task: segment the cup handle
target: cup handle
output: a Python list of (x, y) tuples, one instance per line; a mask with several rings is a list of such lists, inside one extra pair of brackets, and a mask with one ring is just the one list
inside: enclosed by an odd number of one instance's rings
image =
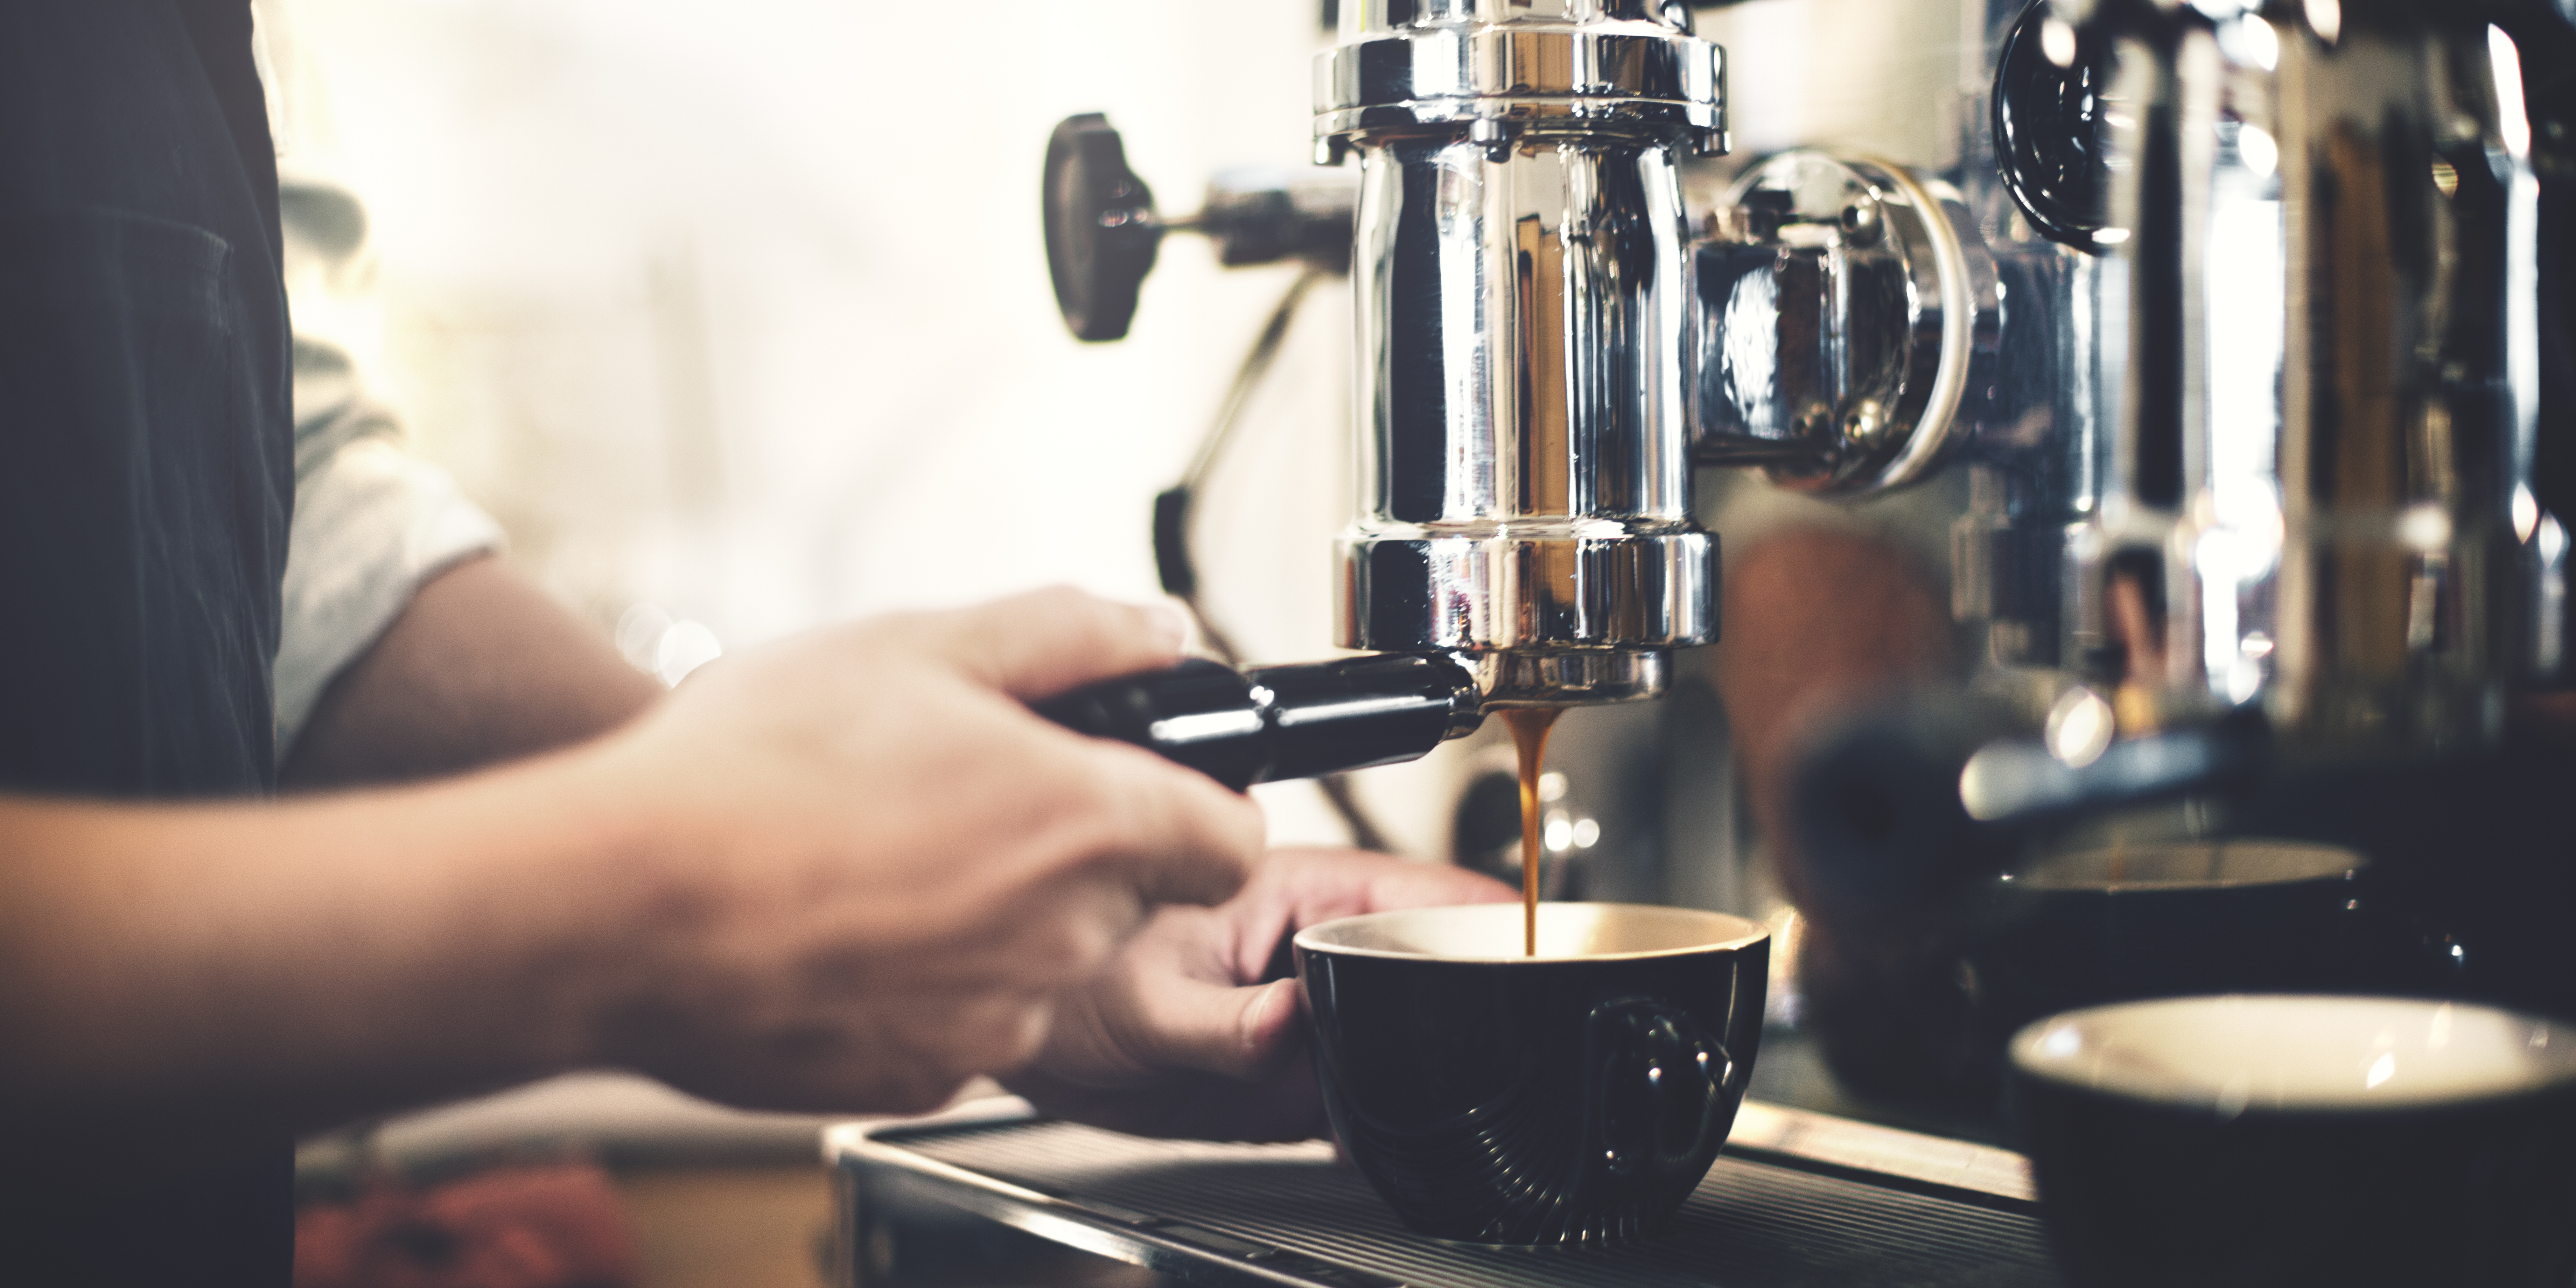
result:
[(1709, 1133), (1716, 1127), (1736, 1068), (1727, 1050), (1685, 1011), (1650, 999), (1619, 999), (1595, 1006), (1588, 1019), (1586, 1073), (1591, 1086), (1586, 1097), (1595, 1156), (1604, 1158), (1610, 1175), (1621, 1178), (1666, 1172), (1689, 1166), (1699, 1159)]

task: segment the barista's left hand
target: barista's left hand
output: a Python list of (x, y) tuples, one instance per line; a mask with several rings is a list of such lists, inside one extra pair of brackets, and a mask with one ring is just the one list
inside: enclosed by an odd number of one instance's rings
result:
[(1328, 1133), (1309, 1062), (1300, 1058), (1306, 1029), (1296, 980), (1263, 981), (1289, 935), (1315, 923), (1376, 910), (1511, 900), (1518, 892), (1487, 877), (1444, 864), (1414, 863), (1351, 850), (1283, 850), (1267, 855), (1243, 890), (1219, 907), (1162, 907), (1099, 978), (1060, 1000), (1044, 1050), (1031, 1066), (1003, 1081), (1048, 1114), (1140, 1134), (1250, 1140), (1303, 1140)]

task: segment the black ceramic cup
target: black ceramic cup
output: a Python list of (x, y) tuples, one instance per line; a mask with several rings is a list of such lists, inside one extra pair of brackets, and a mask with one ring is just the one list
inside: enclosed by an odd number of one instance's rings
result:
[(2566, 1288), (2576, 1267), (2576, 1026), (2458, 1002), (2354, 996), (2241, 995), (2140, 1001), (2077, 1011), (2033, 1023), (2010, 1042), (2018, 1141), (2031, 1156), (2048, 1226), (2069, 1279), (2085, 1288), (2466, 1285), (2496, 1288)]
[(1295, 936), (1296, 963), (1314, 1025), (1316, 1058), (1326, 1106), (1348, 1156), (1410, 1227), (1436, 1237), (1497, 1244), (1596, 1243), (1647, 1232), (1683, 1203), (1716, 1158), (1745, 1091), (1761, 1032), (1769, 933), (1760, 923), (1709, 912), (1638, 905), (1552, 903), (1539, 906), (1538, 956), (1524, 956), (1523, 907), (1501, 904), (1377, 913), (1320, 924)]
[(1990, 883), (1972, 910), (1966, 951), (1980, 1027), (1996, 1046), (2032, 1019), (2079, 1007), (2144, 998), (2230, 992), (2335, 992), (2396, 987), (2387, 977), (2364, 888), (2368, 860), (2349, 849), (2285, 841), (2243, 840), (2135, 846), (2062, 854)]

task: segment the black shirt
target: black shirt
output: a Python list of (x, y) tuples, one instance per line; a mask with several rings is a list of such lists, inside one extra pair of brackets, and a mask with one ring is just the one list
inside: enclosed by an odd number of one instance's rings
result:
[[(292, 489), (289, 334), (282, 282), (274, 157), (253, 61), (248, 0), (0, 0), (0, 790), (136, 799), (260, 796), (274, 787), (270, 689)], [(98, 1192), (32, 1178), (0, 1140), (0, 1279), (9, 1282), (283, 1286), (292, 1255), (288, 1149), (207, 1164), (191, 1175)]]

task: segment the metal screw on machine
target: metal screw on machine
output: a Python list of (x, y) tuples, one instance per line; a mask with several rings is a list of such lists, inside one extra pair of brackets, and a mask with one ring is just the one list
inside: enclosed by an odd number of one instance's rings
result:
[(1086, 342), (1123, 339), (1133, 318), (1142, 282), (1153, 267), (1165, 232), (1196, 232), (1212, 239), (1225, 266), (1242, 266), (1300, 259), (1330, 271), (1344, 271), (1349, 261), (1355, 186), (1334, 174), (1308, 179), (1266, 169), (1235, 169), (1214, 176), (1198, 214), (1169, 220), (1158, 215), (1151, 190), (1127, 165), (1122, 138), (1101, 113), (1070, 116), (1055, 128), (1045, 158), (1042, 201), (1048, 263), (1058, 304), (1069, 330)]

